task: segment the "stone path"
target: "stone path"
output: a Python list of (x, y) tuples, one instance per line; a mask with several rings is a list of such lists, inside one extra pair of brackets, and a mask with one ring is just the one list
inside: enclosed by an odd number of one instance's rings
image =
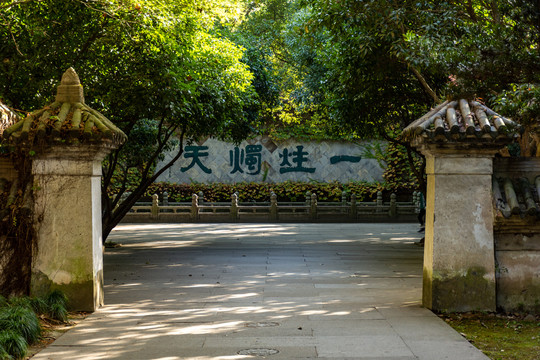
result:
[(287, 359), (372, 359), (401, 360), (418, 359), (433, 360), (444, 359), (488, 359), (434, 314), (420, 306), (422, 275), (422, 249), (412, 244), (420, 238), (415, 224), (160, 224), (156, 225), (120, 225), (109, 238), (124, 245), (120, 248), (107, 249), (105, 257), (106, 306), (61, 337), (33, 359), (158, 359), (162, 360)]

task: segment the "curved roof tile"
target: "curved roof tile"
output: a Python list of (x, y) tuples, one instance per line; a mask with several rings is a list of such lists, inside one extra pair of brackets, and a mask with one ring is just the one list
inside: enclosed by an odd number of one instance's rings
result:
[(102, 114), (86, 105), (84, 101), (83, 88), (75, 71), (71, 68), (64, 73), (57, 92), (56, 101), (39, 110), (34, 111), (21, 120), (4, 130), (2, 137), (13, 143), (31, 145), (39, 143), (89, 143), (109, 142), (118, 147), (128, 138), (124, 133)]
[(540, 208), (537, 204), (540, 194), (540, 175), (534, 179), (534, 184), (531, 183), (527, 177), (512, 178), (508, 177), (499, 177), (493, 176), (493, 197), (496, 208), (505, 218), (509, 218), (513, 215), (519, 215), (520, 217), (531, 216), (535, 217), (540, 215)]
[(494, 139), (504, 137), (509, 138), (513, 138), (517, 132), (521, 129), (519, 125), (511, 120), (500, 115), (479, 102), (462, 99), (461, 100), (447, 101), (439, 105), (420, 118), (412, 123), (404, 129), (403, 134), (406, 139), (411, 140), (417, 137), (426, 137), (435, 141), (458, 142), (465, 140), (469, 141), (475, 139)]
[(16, 113), (15, 113), (11, 110), (5, 105), (1, 102), (0, 103), (0, 136), (2, 135), (3, 131), (7, 128), (12, 125), (19, 119)]

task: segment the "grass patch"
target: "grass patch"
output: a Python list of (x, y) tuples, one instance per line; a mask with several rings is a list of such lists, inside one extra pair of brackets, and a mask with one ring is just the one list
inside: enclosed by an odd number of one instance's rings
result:
[(466, 313), (464, 314), (446, 314), (441, 316), (445, 321), (476, 347), (493, 360), (540, 360), (540, 319), (530, 315), (526, 317), (519, 315), (490, 314), (476, 313)]
[(40, 341), (42, 333), (42, 324), (45, 319), (49, 319), (53, 321), (62, 322), (67, 321), (67, 313), (66, 306), (67, 300), (64, 294), (58, 291), (53, 291), (46, 296), (34, 298), (26, 297), (14, 297), (7, 299), (0, 296), (0, 360), (15, 359), (20, 359), (25, 356), (29, 346)]
[(41, 333), (41, 327), (37, 315), (31, 309), (18, 305), (3, 308), (0, 312), (0, 329), (1, 329), (7, 332), (12, 332), (20, 335), (25, 339), (28, 344), (30, 344), (38, 340)]

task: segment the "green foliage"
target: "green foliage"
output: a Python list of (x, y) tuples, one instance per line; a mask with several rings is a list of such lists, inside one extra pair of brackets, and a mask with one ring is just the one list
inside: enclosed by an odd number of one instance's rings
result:
[[(164, 151), (174, 148), (178, 141), (186, 138), (195, 139), (210, 135), (237, 141), (249, 135), (252, 118), (249, 110), (254, 107), (255, 95), (252, 85), (253, 76), (243, 59), (243, 49), (221, 35), (219, 27), (225, 28), (241, 17), (240, 2), (220, 0), (203, 1), (197, 0), (111, 0), (80, 1), (76, 0), (15, 1), (12, 6), (0, 7), (0, 77), (5, 80), (0, 83), (0, 97), (11, 106), (28, 111), (42, 107), (52, 101), (55, 85), (64, 71), (71, 66), (75, 68), (85, 89), (86, 103), (103, 113), (126, 133), (129, 139), (125, 145), (112, 153), (104, 164), (104, 194), (112, 187), (121, 193), (129, 186), (139, 196), (159, 174), (155, 174), (155, 165), (163, 156)], [(118, 204), (115, 199), (104, 197), (104, 238), (131, 206), (129, 197), (124, 203)]]
[(340, 202), (343, 190), (349, 195), (356, 194), (358, 201), (366, 201), (375, 200), (377, 191), (382, 191), (388, 195), (392, 192), (402, 193), (412, 191), (408, 188), (400, 186), (393, 187), (379, 183), (351, 182), (343, 184), (336, 182), (327, 183), (311, 182), (298, 182), (288, 181), (281, 183), (270, 184), (266, 183), (246, 183), (224, 184), (220, 183), (208, 184), (201, 184), (197, 183), (185, 184), (156, 183), (151, 185), (145, 195), (149, 198), (153, 193), (161, 194), (166, 191), (169, 195), (170, 202), (190, 202), (193, 194), (198, 194), (202, 191), (204, 195), (204, 201), (215, 202), (230, 202), (232, 194), (238, 192), (240, 201), (247, 202), (251, 201), (264, 202), (270, 201), (270, 195), (273, 191), (277, 195), (278, 201), (286, 201), (301, 202), (305, 201), (305, 195), (308, 191), (316, 194), (319, 201)]
[(429, 110), (431, 106), (447, 97), (480, 97), (486, 100), (492, 99), (493, 95), (523, 84), (539, 84), (540, 75), (540, 3), (528, 0), (502, 1), (459, 1), (410, 0), (395, 2), (379, 0), (356, 1), (298, 0), (294, 1), (274, 0), (263, 0), (250, 3), (244, 23), (235, 30), (236, 39), (248, 39), (241, 44), (249, 49), (251, 45), (266, 50), (265, 56), (273, 65), (273, 83), (279, 86), (280, 102), (272, 108), (270, 122), (262, 123), (262, 130), (279, 139), (289, 136), (300, 137), (344, 137), (357, 136), (370, 138), (389, 135), (397, 128), (402, 128)]
[[(404, 146), (394, 143), (390, 143), (387, 148), (385, 154), (384, 161), (386, 164), (383, 176), (386, 184), (391, 187), (401, 187), (409, 189), (417, 189), (419, 185), (417, 177), (415, 175), (415, 171), (419, 172), (422, 164), (422, 158), (415, 153), (409, 153), (413, 158), (413, 163), (411, 164), (407, 150)], [(413, 165), (416, 169), (412, 169)]]
[(44, 313), (50, 318), (64, 322), (68, 321), (67, 302), (67, 298), (65, 294), (58, 290), (53, 290), (43, 299), (46, 305)]
[[(306, 38), (298, 35), (304, 32), (304, 25), (308, 12), (296, 1), (272, 0), (264, 0), (247, 4), (245, 21), (228, 34), (231, 39), (247, 49), (246, 60), (254, 74), (253, 84), (259, 100), (258, 115), (255, 132), (269, 135), (275, 139), (287, 139), (293, 137), (303, 139), (341, 139), (349, 135), (331, 129), (333, 124), (328, 122), (326, 107), (321, 102), (320, 74), (324, 72), (324, 65), (317, 61), (311, 42), (319, 40)], [(313, 87), (309, 89), (302, 84), (307, 81), (313, 83)]]
[(5, 307), (0, 310), (0, 329), (11, 331), (21, 335), (25, 340), (26, 342), (30, 344), (38, 340), (41, 333), (41, 329), (38, 318), (34, 312), (27, 307), (16, 305), (14, 306)]
[(528, 128), (536, 130), (537, 127), (540, 120), (540, 84), (511, 84), (509, 89), (503, 91), (494, 97), (493, 101), (495, 105), (495, 109), (499, 112), (517, 121), (522, 125)]
[(34, 343), (39, 339), (41, 332), (41, 327), (37, 315), (46, 316), (51, 319), (67, 322), (67, 312), (66, 308), (67, 300), (66, 296), (58, 290), (54, 290), (45, 296), (41, 297), (14, 297), (7, 299), (0, 297), (0, 360), (9, 359), (20, 359), (25, 356), (28, 346)]
[(13, 359), (22, 359), (25, 355), (28, 349), (28, 345), (26, 341), (22, 335), (15, 331), (11, 330), (0, 330), (0, 359), (4, 360)]
[[(4, 345), (2, 342), (1, 344), (1, 340), (0, 341), (0, 360), (9, 360), (13, 359), (11, 356), (4, 347)], [(0, 340), (3, 336), (0, 333)]]
[(446, 322), (484, 353), (491, 359), (504, 360), (533, 360), (537, 359), (540, 352), (540, 344), (538, 341), (538, 331), (540, 324), (538, 321), (525, 321), (524, 317), (517, 314), (497, 314), (475, 313), (466, 313), (462, 314), (449, 314), (442, 316)]

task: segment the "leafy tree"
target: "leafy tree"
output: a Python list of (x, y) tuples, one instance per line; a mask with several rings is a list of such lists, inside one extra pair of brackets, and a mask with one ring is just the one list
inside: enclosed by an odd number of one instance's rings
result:
[[(128, 142), (110, 155), (104, 163), (103, 174), (103, 240), (152, 182), (176, 160), (182, 156), (184, 139), (195, 139), (209, 134), (239, 140), (248, 134), (250, 129), (247, 109), (253, 105), (252, 76), (245, 64), (240, 61), (243, 55), (242, 49), (216, 32), (215, 23), (231, 21), (239, 14), (238, 4), (233, 1), (177, 0), (173, 1), (141, 0), (46, 0), (14, 2), (0, 8), (0, 52), (1, 56), (0, 77), (5, 80), (0, 85), (0, 96), (15, 109), (29, 110), (38, 108), (51, 101), (53, 94), (51, 90), (62, 73), (71, 66), (76, 69), (85, 88), (86, 103), (101, 111), (129, 136)], [(164, 151), (174, 148), (177, 152), (172, 161), (160, 169), (155, 168)], [(132, 193), (122, 196), (130, 181)], [(115, 195), (109, 190), (116, 186)]]
[[(433, 106), (448, 97), (478, 97), (494, 107), (499, 102), (501, 109), (505, 98), (517, 100), (523, 108), (521, 116), (529, 117), (528, 123), (536, 123), (534, 92), (522, 91), (539, 83), (540, 2), (533, 0), (519, 0), (507, 1), (491, 0), (445, 1), (423, 0), (388, 1), (378, 0), (303, 0), (291, 1), (267, 0), (257, 2), (253, 12), (247, 16), (247, 25), (241, 30), (261, 35), (262, 41), (271, 45), (274, 63), (281, 66), (281, 103), (292, 109), (311, 109), (306, 112), (284, 111), (280, 114), (294, 114), (285, 119), (288, 126), (287, 131), (296, 135), (294, 128), (313, 136), (309, 131), (309, 125), (318, 125), (323, 118), (326, 123), (324, 129), (342, 137), (346, 134), (367, 138), (380, 137), (398, 143), (400, 130), (429, 110)], [(404, 142), (406, 151), (401, 153), (414, 164), (413, 150)], [(412, 166), (422, 185), (421, 169)]]
[[(313, 100), (322, 93), (319, 89), (315, 91), (303, 85), (307, 81), (318, 82), (320, 74), (324, 66), (316, 61), (316, 55), (312, 44), (313, 40), (298, 35), (305, 31), (304, 23), (307, 13), (298, 1), (272, 0), (251, 1), (247, 6), (245, 20), (230, 33), (230, 38), (247, 49), (247, 54), (257, 54), (257, 64), (253, 68), (256, 81), (255, 85), (260, 101), (260, 109), (257, 130), (278, 139), (294, 137), (315, 139), (332, 138), (343, 138), (344, 134), (338, 134), (329, 128), (333, 124), (328, 122), (326, 108), (321, 102)], [(258, 80), (261, 69), (264, 69), (264, 83)]]

